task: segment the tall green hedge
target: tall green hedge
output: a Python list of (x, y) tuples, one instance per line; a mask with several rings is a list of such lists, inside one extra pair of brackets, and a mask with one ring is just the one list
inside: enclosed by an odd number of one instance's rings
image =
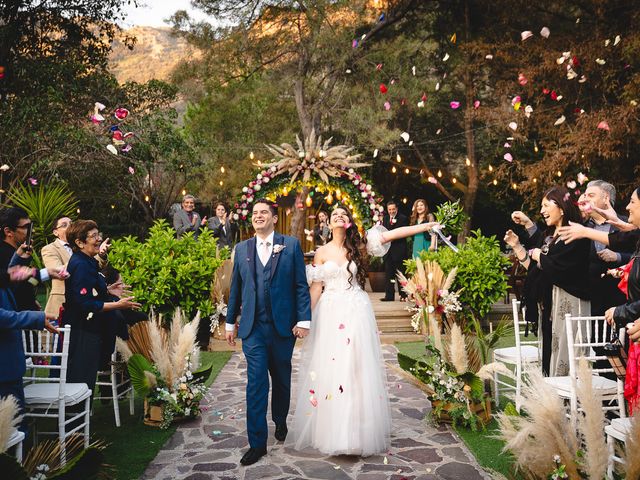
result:
[(114, 267), (120, 270), (126, 283), (131, 285), (135, 298), (143, 304), (143, 308), (147, 311), (152, 307), (157, 313), (172, 313), (178, 306), (191, 318), (199, 309), (203, 316), (211, 315), (215, 309), (210, 297), (212, 283), (215, 271), (229, 256), (229, 248), (218, 249), (217, 242), (210, 230), (203, 231), (196, 240), (191, 231), (179, 239), (175, 239), (175, 231), (163, 220), (158, 220), (150, 229), (148, 237), (143, 243), (131, 236), (114, 241), (109, 257)]
[[(499, 243), (495, 236), (485, 238), (479, 230), (473, 232), (459, 248), (457, 253), (449, 248), (444, 247), (436, 251), (422, 252), (420, 257), (424, 260), (436, 260), (446, 274), (456, 266), (458, 269), (452, 290), (461, 290), (460, 295), (464, 315), (473, 315), (477, 318), (482, 318), (488, 314), (493, 304), (505, 296), (508, 287), (505, 269), (510, 263), (506, 256), (501, 252)], [(415, 260), (406, 260), (407, 274), (412, 274), (415, 270)]]

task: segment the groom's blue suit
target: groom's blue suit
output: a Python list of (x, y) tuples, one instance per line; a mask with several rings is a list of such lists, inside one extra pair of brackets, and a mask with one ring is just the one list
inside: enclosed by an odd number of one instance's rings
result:
[(291, 369), (291, 359), (295, 340), (292, 331), (297, 322), (311, 320), (310, 299), (303, 256), (299, 241), (292, 237), (282, 235), (276, 232), (274, 236), (274, 252), (265, 266), (257, 257), (255, 237), (240, 243), (236, 247), (231, 286), (227, 311), (227, 323), (234, 324), (241, 306), (241, 315), (237, 336), (243, 340), (242, 346), (247, 362), (247, 428), (250, 447), (255, 448), (265, 448), (267, 443), (268, 431), (266, 418), (270, 375), (272, 383), (272, 419), (278, 425), (285, 425), (290, 403)]

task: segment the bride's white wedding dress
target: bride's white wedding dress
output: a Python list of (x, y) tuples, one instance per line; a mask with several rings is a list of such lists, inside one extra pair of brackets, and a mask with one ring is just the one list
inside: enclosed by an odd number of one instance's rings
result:
[[(332, 260), (321, 265), (307, 267), (308, 281), (323, 281), (324, 290), (312, 313), (311, 331), (303, 345), (298, 376), (298, 396), (289, 442), (296, 450), (311, 447), (327, 455), (338, 455), (342, 454), (367, 456), (388, 451), (391, 423), (390, 410), (386, 388), (386, 378), (375, 316), (368, 295), (357, 283), (355, 263), (339, 265)], [(378, 255), (383, 254), (386, 249), (379, 241), (379, 230), (368, 232), (368, 251)], [(350, 271), (353, 275), (349, 284)]]

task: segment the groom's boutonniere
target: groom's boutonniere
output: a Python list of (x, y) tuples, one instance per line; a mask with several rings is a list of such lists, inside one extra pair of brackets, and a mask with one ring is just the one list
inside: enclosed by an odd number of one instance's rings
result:
[(282, 244), (277, 244), (273, 246), (273, 254), (279, 254), (286, 246)]

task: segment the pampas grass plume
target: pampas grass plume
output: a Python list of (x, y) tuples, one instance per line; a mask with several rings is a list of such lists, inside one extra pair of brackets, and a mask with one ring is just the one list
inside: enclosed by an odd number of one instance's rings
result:
[(468, 358), (466, 348), (465, 339), (461, 329), (457, 324), (453, 324), (450, 335), (449, 352), (449, 359), (455, 368), (458, 374), (464, 374), (468, 369)]
[(128, 343), (121, 338), (116, 336), (116, 349), (121, 355), (124, 361), (128, 362), (134, 352), (130, 348)]
[(625, 452), (623, 456), (626, 462), (625, 466), (627, 479), (639, 479), (640, 477), (640, 413), (636, 410), (631, 420), (631, 425), (626, 437), (625, 448)]
[(22, 417), (21, 415), (17, 415), (18, 411), (18, 404), (16, 399), (11, 395), (1, 400), (0, 401), (0, 453), (6, 452), (6, 446), (11, 436), (13, 431), (21, 421)]

